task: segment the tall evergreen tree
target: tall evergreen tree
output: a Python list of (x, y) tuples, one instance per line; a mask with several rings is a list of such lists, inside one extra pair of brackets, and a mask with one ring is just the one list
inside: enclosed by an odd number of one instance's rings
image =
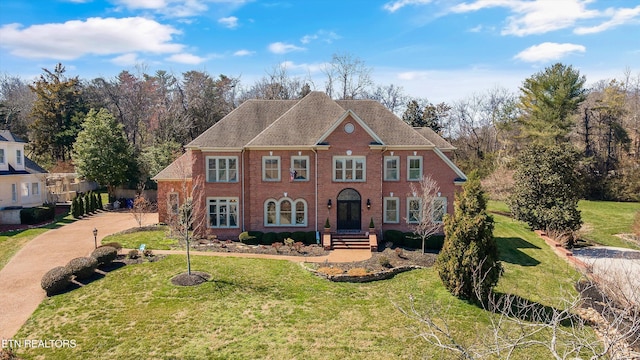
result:
[(136, 169), (132, 159), (133, 155), (132, 148), (129, 144), (123, 130), (123, 125), (117, 122), (111, 114), (104, 108), (98, 112), (91, 110), (88, 114), (83, 125), (83, 129), (79, 134), (74, 149), (73, 157), (77, 172), (90, 180), (94, 180), (103, 185), (107, 186), (110, 195), (114, 194), (115, 187), (133, 178), (132, 172)]
[(45, 73), (29, 88), (37, 95), (31, 111), (33, 122), (30, 126), (30, 140), (34, 153), (39, 156), (47, 157), (52, 161), (66, 161), (70, 159), (73, 144), (80, 130), (82, 119), (86, 111), (81, 94), (81, 85), (78, 78), (66, 78), (64, 65), (58, 63), (53, 71), (43, 69)]
[(482, 189), (478, 175), (474, 172), (470, 175), (461, 193), (456, 193), (453, 216), (445, 216), (445, 241), (442, 250), (436, 259), (436, 268), (445, 287), (455, 296), (473, 301), (485, 301), (492, 287), (496, 285), (502, 272), (502, 266), (498, 259), (498, 251), (496, 243), (493, 237), (494, 222), (492, 217), (486, 213), (487, 199)]
[(560, 63), (557, 63), (526, 79), (520, 89), (522, 93), (520, 97), (520, 107), (523, 113), (521, 119), (525, 135), (535, 143), (551, 144), (565, 142), (575, 122), (572, 117), (578, 107), (586, 98), (586, 90), (584, 86), (587, 77), (580, 75), (578, 70)]

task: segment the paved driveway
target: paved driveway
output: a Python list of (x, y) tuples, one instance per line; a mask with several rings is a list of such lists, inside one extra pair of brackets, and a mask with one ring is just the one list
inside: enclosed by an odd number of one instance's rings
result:
[(597, 246), (572, 250), (574, 256), (592, 268), (593, 273), (603, 279), (609, 284), (622, 290), (630, 301), (640, 305), (640, 251), (631, 249)]
[[(37, 307), (46, 295), (40, 286), (40, 280), (47, 271), (56, 266), (64, 266), (70, 260), (77, 257), (87, 256), (94, 250), (94, 240), (92, 232), (94, 228), (98, 228), (98, 243), (106, 236), (138, 225), (131, 213), (103, 212), (44, 233), (26, 244), (6, 265), (0, 272), (0, 339), (11, 339)], [(157, 214), (146, 214), (144, 224), (151, 224), (159, 222)]]

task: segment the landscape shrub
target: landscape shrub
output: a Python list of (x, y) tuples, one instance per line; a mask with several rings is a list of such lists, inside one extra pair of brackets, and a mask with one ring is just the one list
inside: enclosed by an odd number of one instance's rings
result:
[(246, 232), (242, 232), (239, 236), (238, 238), (240, 242), (245, 244), (252, 245), (256, 245), (258, 244), (256, 238), (248, 234), (250, 233)]
[(117, 256), (117, 250), (110, 246), (101, 246), (96, 249), (92, 252), (91, 256), (97, 260), (99, 266), (108, 264), (115, 260)]
[(139, 251), (137, 249), (133, 249), (129, 251), (127, 256), (128, 256), (129, 259), (137, 259), (139, 256)]
[(305, 231), (304, 243), (308, 245), (312, 245), (317, 244), (316, 236), (316, 232), (314, 231), (307, 231), (306, 233)]
[(401, 231), (395, 230), (385, 230), (383, 234), (383, 239), (386, 241), (390, 241), (396, 246), (403, 246), (404, 244), (404, 235)]
[(146, 249), (143, 251), (143, 255), (146, 257), (150, 257), (154, 255), (153, 254), (152, 250), (148, 249)]
[(270, 245), (278, 241), (278, 238), (276, 233), (274, 232), (268, 232), (263, 235), (261, 244), (264, 245)]
[(72, 274), (71, 270), (66, 267), (62, 266), (58, 266), (50, 270), (44, 274), (41, 280), (41, 285), (42, 289), (46, 291), (47, 296), (51, 296), (59, 293), (63, 291), (67, 288), (71, 281)]
[(89, 278), (94, 275), (95, 270), (98, 264), (97, 260), (92, 257), (79, 257), (71, 260), (66, 266), (72, 273), (77, 279), (85, 279)]
[(425, 249), (427, 249), (439, 251), (442, 249), (444, 242), (445, 238), (444, 235), (430, 235), (426, 240), (425, 245)]
[(286, 239), (291, 238), (292, 234), (291, 232), (278, 232), (280, 233), (276, 233), (277, 241), (279, 241), (284, 242)]
[(25, 224), (30, 225), (41, 223), (49, 220), (53, 220), (55, 216), (55, 205), (45, 205), (31, 208), (20, 209), (20, 214), (21, 224)]
[(422, 249), (422, 238), (418, 235), (412, 232), (407, 232), (403, 234), (403, 243), (405, 247), (416, 249)]
[(303, 231), (296, 231), (291, 234), (291, 238), (295, 240), (297, 242), (304, 242), (305, 238), (305, 232)]
[(295, 241), (293, 241), (295, 240), (291, 238), (287, 238), (285, 239), (284, 240), (284, 244), (287, 246), (292, 247)]
[(256, 238), (252, 241), (255, 241), (255, 244), (252, 245), (262, 244), (262, 238), (264, 235), (264, 233), (260, 231), (250, 231), (248, 232), (249, 236)]
[(107, 246), (115, 248), (118, 252), (122, 249), (122, 245), (118, 242), (110, 242), (102, 245), (103, 246)]
[(392, 267), (389, 259), (385, 256), (381, 256), (378, 258), (379, 264), (383, 267), (388, 268)]

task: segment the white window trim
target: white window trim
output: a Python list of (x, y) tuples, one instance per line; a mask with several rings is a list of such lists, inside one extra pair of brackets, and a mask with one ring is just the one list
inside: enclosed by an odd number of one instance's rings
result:
[[(383, 207), (384, 207), (383, 211), (384, 223), (390, 223), (395, 224), (400, 223), (400, 201), (399, 197), (384, 197), (383, 200)], [(394, 201), (396, 204), (396, 220), (394, 221), (389, 220), (387, 216), (387, 209), (388, 201)]]
[[(332, 173), (333, 181), (338, 182), (366, 182), (366, 156), (333, 156), (333, 164)], [(352, 179), (346, 179), (346, 168), (347, 167), (343, 166), (342, 171), (345, 178), (343, 179), (336, 179), (336, 171), (337, 167), (336, 165), (338, 161), (344, 162), (343, 165), (346, 165), (346, 160), (353, 160)], [(356, 171), (356, 162), (361, 161), (363, 166), (362, 173), (362, 179), (355, 179)]]
[(0, 164), (4, 165), (6, 161), (5, 150), (6, 149), (0, 148)]
[(36, 182), (32, 182), (34, 183), (31, 183), (31, 193), (33, 196), (40, 195), (40, 183)]
[[(168, 192), (167, 195), (167, 206), (168, 210), (167, 212), (172, 215), (178, 215), (180, 210), (178, 209), (180, 208), (179, 193), (177, 192)], [(172, 206), (171, 197), (174, 196), (175, 194), (176, 204), (176, 210), (172, 212), (173, 207)]]
[[(206, 181), (209, 182), (214, 182), (223, 183), (221, 182), (230, 183), (234, 183), (238, 182), (239, 170), (238, 156), (207, 156), (205, 159)], [(210, 170), (209, 166), (210, 160), (215, 160), (217, 165), (218, 160), (225, 159), (227, 164), (226, 169), (226, 179), (223, 180), (217, 179), (217, 175), (219, 170), (216, 166), (216, 179), (211, 179), (210, 174)], [(235, 179), (230, 180), (229, 175), (230, 174), (229, 167), (229, 160), (235, 160)]]
[[(423, 175), (423, 157), (421, 156), (408, 156), (407, 159), (407, 180), (410, 181), (419, 181), (422, 179)], [(419, 171), (419, 176), (416, 178), (411, 178), (411, 168), (410, 166), (411, 160), (417, 160), (415, 159), (419, 160), (420, 164)]]
[[(308, 223), (308, 207), (307, 202), (303, 199), (296, 199), (294, 200), (288, 197), (284, 197), (278, 200), (273, 198), (267, 199), (264, 203), (263, 207), (264, 213), (264, 227), (306, 227)], [(291, 224), (281, 224), (280, 221), (281, 217), (280, 208), (282, 202), (289, 201), (291, 204)], [(276, 206), (275, 213), (275, 223), (272, 224), (268, 223), (268, 205), (270, 202), (274, 202)], [(297, 218), (297, 204), (301, 202), (304, 206), (303, 215), (304, 213), (304, 222), (299, 224), (296, 222)]]
[(297, 160), (305, 160), (306, 164), (306, 169), (305, 169), (307, 176), (305, 179), (296, 179), (294, 175), (294, 181), (299, 181), (301, 182), (306, 181), (310, 181), (310, 175), (309, 164), (310, 166), (309, 160), (309, 156), (292, 156), (291, 159), (291, 169), (296, 170), (294, 167), (294, 161)]
[[(399, 181), (400, 179), (400, 160), (399, 156), (385, 156), (384, 159), (384, 181)], [(388, 161), (390, 160), (395, 160), (396, 164), (396, 172), (397, 170), (396, 178), (392, 179), (387, 177), (388, 169)]]
[(18, 149), (16, 151), (16, 164), (18, 165), (22, 165), (23, 163), (23, 157), (22, 150)]
[[(447, 197), (437, 197), (433, 199), (434, 204), (433, 205), (434, 207), (432, 211), (433, 219), (434, 223), (441, 224), (443, 223), (444, 216), (447, 214)], [(438, 201), (443, 201), (443, 219), (441, 220), (436, 220), (435, 217), (436, 214), (435, 209), (435, 202)]]
[[(239, 218), (240, 211), (239, 210), (239, 203), (237, 197), (208, 197), (206, 203), (207, 209), (206, 207), (207, 219), (207, 227), (210, 228), (224, 229), (233, 228), (239, 228), (240, 219)], [(216, 202), (222, 200), (226, 200), (227, 205), (231, 204), (235, 204), (236, 226), (215, 226), (211, 225), (211, 219), (210, 206), (212, 201)], [(230, 222), (232, 212), (230, 210), (232, 209), (228, 209), (226, 221), (228, 225)]]
[(12, 185), (11, 183), (12, 193), (12, 203), (16, 203), (18, 200), (18, 193), (17, 184), (13, 183)]
[[(268, 182), (277, 182), (281, 181), (281, 160), (280, 156), (263, 156), (262, 159), (262, 180)], [(277, 177), (273, 179), (267, 179), (266, 176), (267, 169), (266, 168), (266, 162), (269, 160), (276, 160), (277, 162)]]
[[(408, 197), (406, 200), (406, 219), (407, 223), (412, 224), (417, 224), (419, 223), (422, 216), (422, 198), (418, 197)], [(411, 221), (411, 215), (410, 217), (411, 210), (410, 203), (416, 199), (419, 203), (419, 212), (418, 219), (415, 221)]]

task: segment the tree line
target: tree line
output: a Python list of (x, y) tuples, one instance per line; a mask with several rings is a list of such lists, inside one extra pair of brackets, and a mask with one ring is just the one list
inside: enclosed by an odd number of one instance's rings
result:
[[(242, 84), (240, 78), (222, 74), (214, 76), (202, 71), (187, 71), (177, 76), (161, 69), (150, 75), (143, 66), (133, 72), (125, 70), (112, 78), (101, 77), (87, 80), (67, 75), (65, 67), (60, 63), (52, 70), (47, 69), (32, 83), (16, 76), (5, 75), (0, 78), (0, 126), (29, 141), (28, 155), (49, 170), (68, 169), (74, 160), (74, 146), (87, 118), (111, 116), (122, 129), (125, 144), (130, 147), (129, 160), (121, 180), (132, 187), (141, 186), (180, 154), (182, 147), (248, 99), (299, 99), (313, 90), (322, 90), (335, 99), (375, 99), (413, 126), (428, 126), (454, 145), (457, 164), (466, 172), (477, 170), (483, 180), (496, 173), (501, 180), (514, 169), (516, 156), (531, 143), (548, 145), (565, 143), (580, 154), (577, 169), (580, 173), (581, 196), (595, 199), (640, 200), (640, 169), (638, 165), (640, 150), (640, 74), (634, 77), (628, 70), (621, 79), (603, 80), (586, 89), (586, 77), (570, 65), (555, 64), (523, 80), (519, 93), (500, 88), (493, 88), (450, 103), (435, 104), (424, 98), (410, 97), (401, 86), (375, 84), (371, 77), (372, 69), (357, 57), (350, 54), (335, 54), (323, 69), (325, 84), (316, 84), (311, 78), (292, 76), (284, 63), (266, 71), (263, 77), (249, 85)], [(497, 187), (510, 187), (500, 182)]]

